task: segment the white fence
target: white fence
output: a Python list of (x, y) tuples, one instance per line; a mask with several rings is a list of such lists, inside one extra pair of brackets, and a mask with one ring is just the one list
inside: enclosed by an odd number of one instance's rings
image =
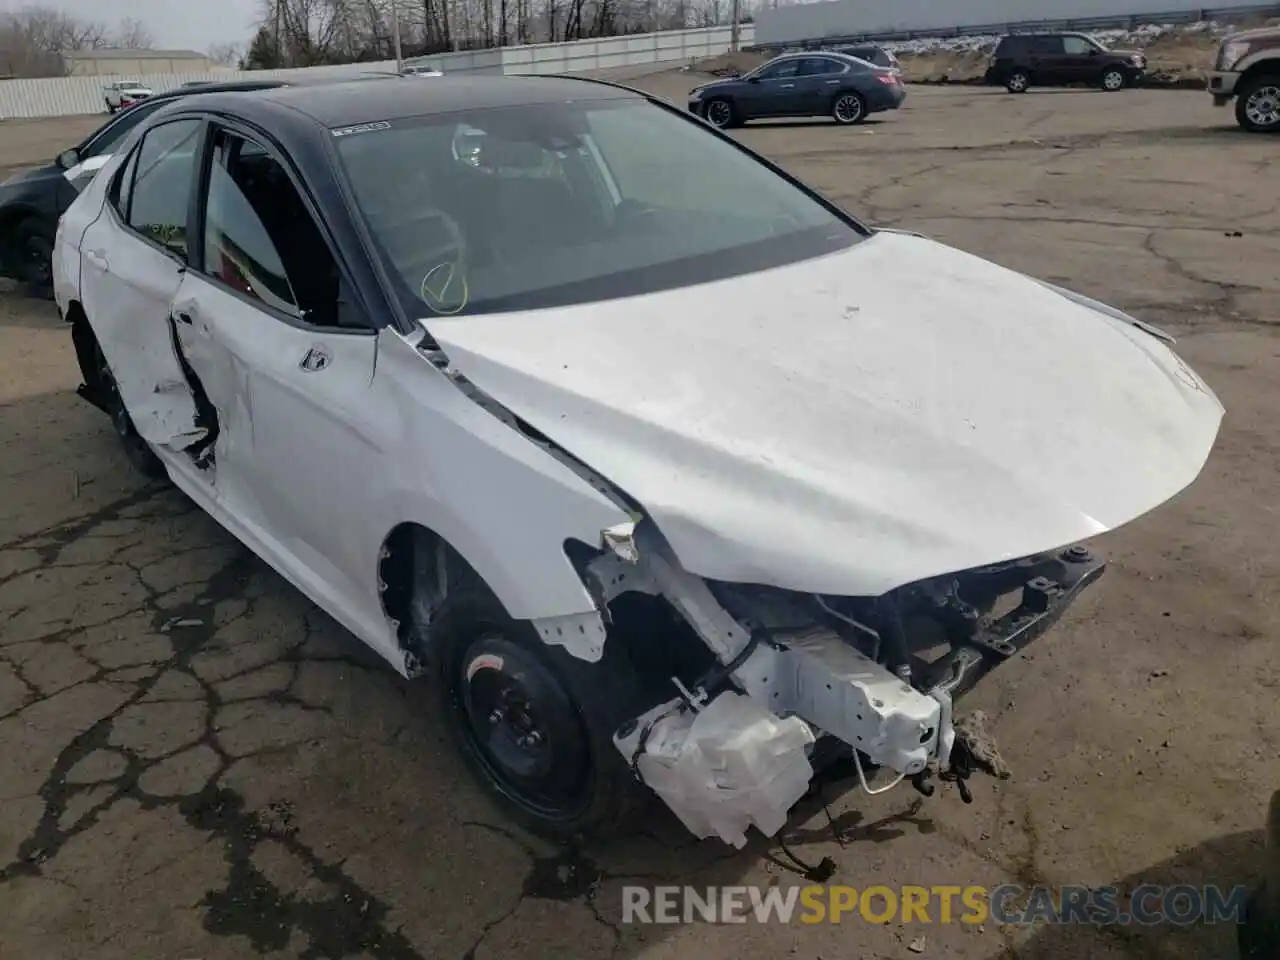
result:
[[(998, 32), (1003, 25), (1053, 22), (1121, 20), (1127, 18), (1158, 19), (1162, 15), (1185, 20), (1211, 15), (1203, 0), (964, 0), (963, 4), (945, 4), (932, 0), (830, 0), (826, 2), (798, 3), (760, 10), (756, 17), (755, 43), (762, 44), (786, 44), (822, 38), (903, 34), (927, 35), (931, 32), (970, 32), (973, 28), (991, 26)], [(1252, 8), (1265, 9), (1275, 7), (1275, 0), (1238, 0), (1233, 10)]]
[[(448, 74), (463, 73), (508, 74), (546, 74), (579, 72), (682, 61), (724, 53), (730, 46), (730, 26), (715, 27), (597, 39), (442, 54), (414, 60), (430, 62)], [(100, 76), (36, 79), (0, 80), (0, 120), (104, 113), (103, 86), (121, 77)], [(149, 75), (141, 79), (156, 92), (165, 92), (192, 81), (214, 81), (296, 75), (340, 77), (395, 70), (394, 61), (290, 70), (250, 71), (221, 70), (212, 73)], [(753, 42), (753, 25), (743, 24), (739, 40), (744, 46)]]

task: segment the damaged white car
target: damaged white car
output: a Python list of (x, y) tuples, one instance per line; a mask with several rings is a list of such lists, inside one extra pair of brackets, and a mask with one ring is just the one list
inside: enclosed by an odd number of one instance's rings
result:
[(148, 474), (163, 475), (407, 677), (426, 674), (475, 773), (525, 825), (556, 835), (615, 829), (649, 786), (695, 833), (742, 845), (750, 825), (772, 835), (813, 781), (835, 764), (870, 785), (906, 778), (927, 795), (933, 777), (958, 783), (987, 757), (954, 710), (958, 696), (1041, 634), (1104, 567), (1080, 542), (1159, 506), (1195, 479), (1215, 442), (1223, 408), (1156, 330), (1100, 304), (918, 236), (868, 229), (742, 146), (678, 110), (616, 85), (569, 78), (438, 78), (430, 94), (393, 80), (198, 96), (156, 113), (62, 218), (56, 242), (55, 289), (84, 373), (83, 395), (108, 413), (130, 458)]

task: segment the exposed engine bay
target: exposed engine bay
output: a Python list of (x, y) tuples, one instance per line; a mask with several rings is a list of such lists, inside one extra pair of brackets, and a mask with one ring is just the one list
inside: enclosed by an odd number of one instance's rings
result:
[(992, 669), (1018, 653), (1050, 627), (1079, 593), (1101, 575), (1106, 565), (1081, 546), (922, 581), (875, 598), (837, 597), (707, 581), (683, 570), (655, 529), (612, 530), (604, 539), (612, 549), (587, 562), (584, 573), (603, 610), (618, 595), (634, 590), (665, 597), (714, 654), (715, 666), (691, 684), (672, 678), (673, 698), (620, 727), (613, 740), (634, 772), (667, 803), (692, 833), (743, 847), (750, 824), (772, 836), (823, 769), (841, 760), (851, 763), (862, 787), (872, 793), (867, 771), (883, 768), (927, 796), (934, 792), (933, 778), (954, 782), (966, 803), (972, 800), (964, 781), (977, 769), (1002, 777), (1009, 774), (982, 723), (957, 720), (954, 703)]

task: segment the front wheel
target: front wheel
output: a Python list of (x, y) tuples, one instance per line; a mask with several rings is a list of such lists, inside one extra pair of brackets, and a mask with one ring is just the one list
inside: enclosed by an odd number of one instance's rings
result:
[(1113, 68), (1104, 72), (1101, 78), (1101, 87), (1104, 91), (1113, 92), (1123, 89), (1127, 84), (1127, 75), (1124, 71), (1117, 68)]
[(711, 125), (719, 129), (724, 129), (734, 126), (737, 121), (737, 114), (733, 105), (730, 101), (723, 99), (711, 99), (704, 108), (704, 116)]
[(611, 740), (620, 724), (650, 708), (623, 648), (607, 641), (602, 659), (592, 664), (574, 657), (564, 649), (545, 644), (528, 623), (511, 619), (487, 590), (456, 583), (423, 635), (428, 636), (429, 657), (445, 721), (467, 765), (513, 820), (537, 834), (565, 841), (616, 833), (634, 825), (649, 799)]
[(832, 117), (840, 125), (850, 125), (859, 123), (865, 119), (866, 113), (865, 103), (860, 95), (850, 92), (838, 95), (832, 103)]
[(1237, 91), (1236, 108), (1236, 120), (1242, 128), (1251, 132), (1280, 132), (1280, 74), (1251, 78)]
[(1030, 85), (1030, 78), (1029, 74), (1021, 70), (1017, 70), (1006, 77), (1006, 89), (1011, 93), (1019, 94), (1027, 92)]

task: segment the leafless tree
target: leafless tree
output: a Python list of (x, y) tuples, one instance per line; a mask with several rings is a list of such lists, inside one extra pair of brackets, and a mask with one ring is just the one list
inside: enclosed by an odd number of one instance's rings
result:
[(206, 53), (211, 63), (222, 66), (234, 66), (239, 62), (243, 54), (243, 45), (235, 43), (218, 43), (211, 46)]
[(112, 39), (114, 46), (118, 48), (139, 50), (144, 49), (154, 48), (156, 44), (154, 35), (150, 30), (141, 20), (131, 17), (126, 17), (121, 20)]
[(49, 7), (28, 6), (15, 13), (0, 15), (0, 75), (19, 76), (58, 76), (66, 72), (62, 54), (71, 51), (107, 46), (107, 32), (101, 24), (82, 20)]
[[(406, 57), (447, 51), (584, 38), (724, 23), (730, 7), (728, 0), (399, 0), (400, 32)], [(386, 59), (392, 56), (390, 0), (261, 0), (260, 42), (279, 52), (279, 63), (290, 66)]]

